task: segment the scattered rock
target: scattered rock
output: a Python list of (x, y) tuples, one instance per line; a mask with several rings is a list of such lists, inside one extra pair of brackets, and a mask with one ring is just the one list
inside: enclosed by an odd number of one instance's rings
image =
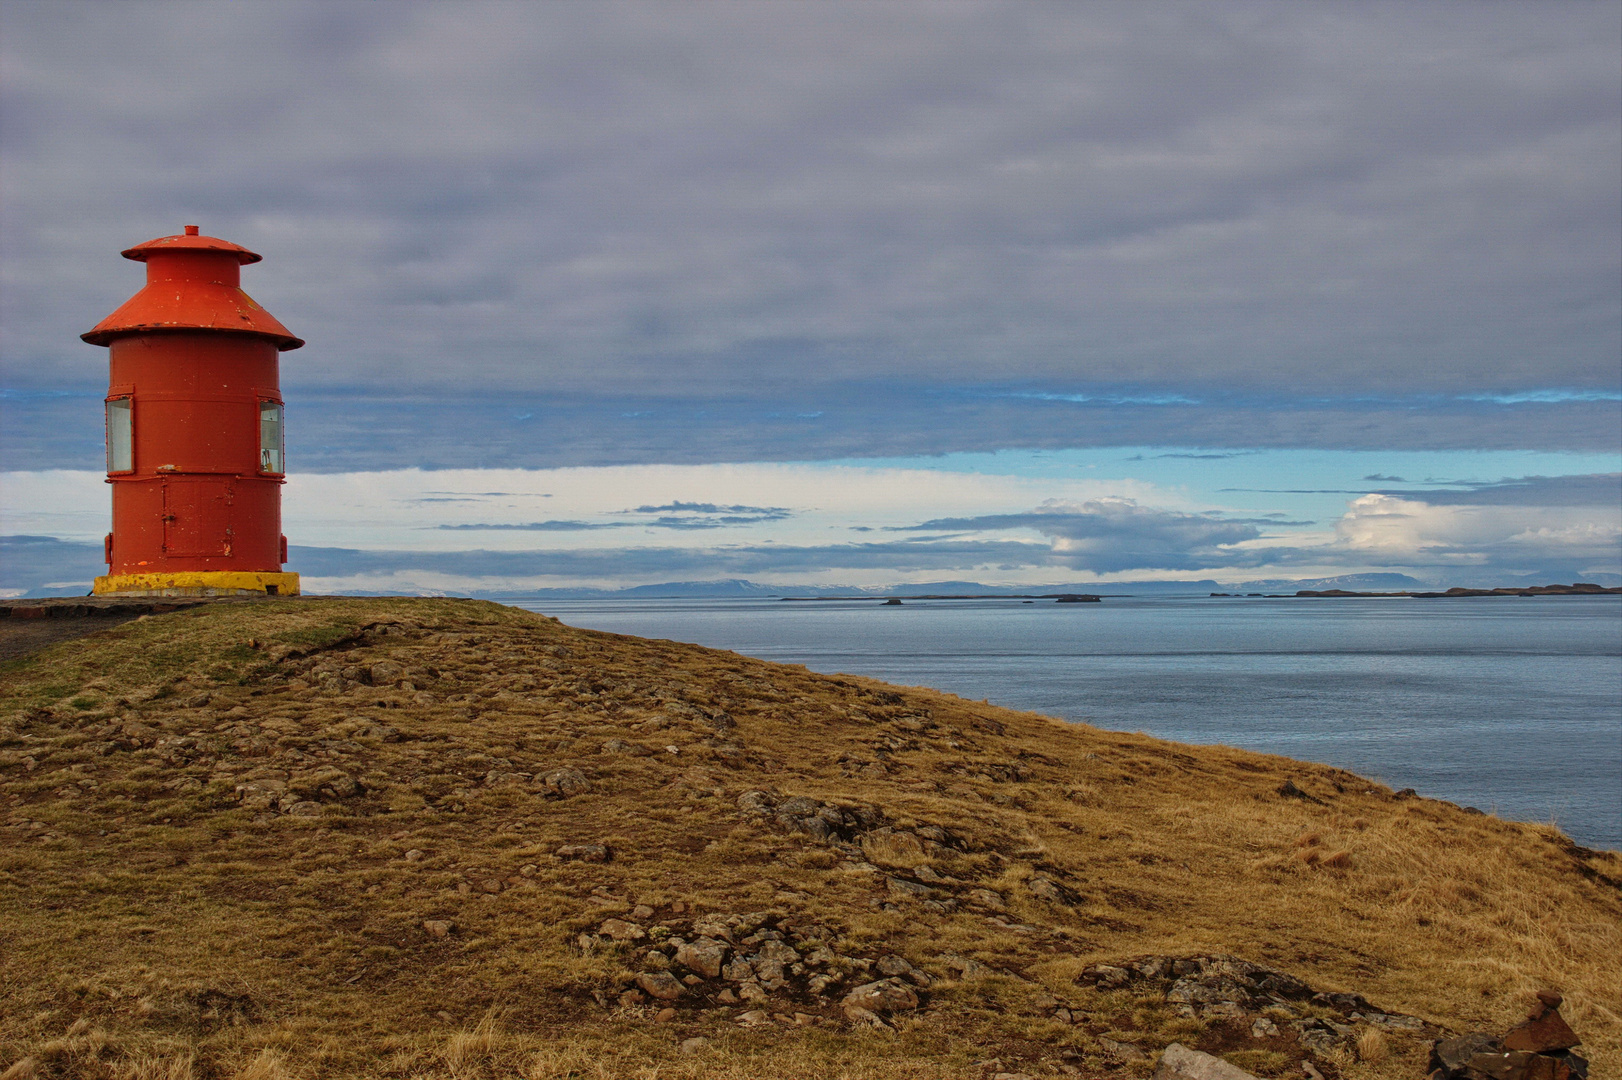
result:
[(703, 1052), (709, 1047), (710, 1043), (708, 1039), (701, 1037), (693, 1037), (682, 1041), (679, 1046), (680, 1052), (687, 1055), (695, 1055)]
[(995, 973), (991, 968), (975, 960), (954, 956), (948, 956), (943, 958), (944, 963), (948, 970), (956, 973), (958, 978), (962, 981), (973, 981), (991, 976)]
[(888, 891), (894, 896), (906, 898), (921, 899), (934, 896), (937, 890), (929, 886), (898, 877), (887, 877), (886, 884)]
[(889, 1029), (889, 1025), (877, 1013), (859, 1006), (846, 1006), (844, 1010), (846, 1017), (854, 1023), (861, 1024), (878, 1029)]
[(1258, 1080), (1253, 1075), (1213, 1055), (1189, 1049), (1177, 1043), (1173, 1043), (1164, 1049), (1152, 1080)]
[(913, 989), (895, 978), (886, 978), (859, 986), (850, 991), (841, 1002), (849, 1016), (853, 1009), (881, 1015), (887, 1015), (916, 1009), (919, 1004), (919, 998)]
[(889, 955), (879, 959), (874, 969), (883, 976), (905, 978), (921, 988), (927, 988), (932, 981), (929, 975), (915, 967), (901, 956)]
[(647, 936), (646, 932), (641, 926), (619, 919), (607, 919), (599, 929), (599, 934), (616, 941), (628, 942), (644, 940)]
[(404, 669), (399, 663), (385, 660), (372, 663), (369, 669), (370, 681), (373, 686), (390, 686), (402, 680), (405, 674)]
[(1053, 903), (1067, 906), (1074, 905), (1078, 899), (1077, 894), (1069, 888), (1045, 876), (1034, 876), (1026, 882), (1026, 887), (1031, 893), (1039, 898)]
[(674, 959), (679, 964), (705, 978), (715, 978), (720, 975), (728, 952), (727, 943), (706, 938), (682, 945), (677, 948)]
[(981, 888), (970, 889), (966, 896), (970, 904), (986, 908), (996, 912), (1006, 912), (1006, 902), (1001, 894), (992, 890)]
[(921, 838), (911, 832), (886, 827), (870, 831), (861, 837), (861, 847), (866, 858), (877, 865), (893, 867), (913, 867), (926, 860), (928, 856)]
[(1543, 1052), (1569, 1049), (1580, 1044), (1581, 1040), (1557, 1012), (1563, 1000), (1559, 994), (1544, 990), (1538, 994), (1539, 1003), (1524, 1022), (1507, 1032), (1502, 1041), (1504, 1049), (1511, 1051)]
[(1453, 1038), (1440, 1040), (1433, 1044), (1430, 1060), (1430, 1070), (1443, 1070), (1449, 1074), (1464, 1067), (1476, 1053), (1490, 1052), (1499, 1048), (1499, 1041), (1486, 1032), (1477, 1032)]
[(444, 920), (426, 920), (421, 923), (423, 929), (436, 938), (444, 938), (454, 931), (454, 924)]
[(1288, 798), (1294, 798), (1320, 805), (1326, 805), (1323, 800), (1313, 796), (1298, 786), (1291, 779), (1286, 779), (1276, 790), (1278, 795)]
[(557, 848), (554, 853), (559, 859), (601, 863), (609, 861), (611, 857), (611, 851), (607, 846), (599, 844), (582, 844), (580, 845), (567, 845)]
[(255, 810), (265, 810), (273, 808), (282, 795), (287, 792), (287, 785), (285, 781), (273, 778), (260, 778), (238, 784), (235, 789), (235, 794), (244, 809)]
[(667, 1007), (660, 1010), (655, 1014), (654, 1021), (657, 1023), (668, 1023), (675, 1019), (676, 1015), (676, 1009)]
[(684, 989), (681, 983), (667, 972), (660, 971), (638, 973), (636, 980), (638, 987), (651, 996), (663, 1000), (676, 1000), (683, 995)]
[(564, 798), (579, 794), (589, 789), (590, 785), (584, 774), (574, 768), (563, 768), (550, 771), (541, 778), (541, 782), (549, 795)]
[(1112, 989), (1124, 986), (1128, 983), (1132, 975), (1127, 969), (1111, 965), (1100, 964), (1085, 969), (1077, 981), (1086, 981), (1101, 989)]
[(483, 781), (487, 786), (493, 787), (522, 785), (530, 779), (530, 775), (508, 770), (492, 770), (484, 776)]

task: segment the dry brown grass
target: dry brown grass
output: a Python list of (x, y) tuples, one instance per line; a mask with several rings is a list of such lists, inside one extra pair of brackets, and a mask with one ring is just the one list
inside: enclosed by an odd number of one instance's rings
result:
[[(1234, 953), (1454, 1030), (1512, 1024), (1535, 989), (1557, 988), (1601, 1075), (1622, 1070), (1622, 857), (1579, 849), (1552, 827), (1508, 822), (1391, 791), (1341, 770), (1219, 747), (1193, 748), (846, 676), (834, 678), (686, 645), (591, 633), (499, 605), (449, 600), (325, 600), (199, 609), (131, 623), (0, 667), (0, 1066), (3, 1076), (272, 1080), (515, 1077), (981, 1077), (986, 1061), (1043, 1075), (1082, 1060), (1087, 1075), (1142, 1075), (1149, 1066), (1097, 1057), (1101, 1037), (1155, 1047), (1217, 1036), (1155, 1002), (1074, 985), (1086, 965), (1145, 954)], [(852, 954), (898, 953), (937, 977), (922, 1012), (890, 1034), (854, 1029), (829, 1007), (812, 1024), (739, 1028), (732, 1011), (682, 1003), (672, 1023), (615, 1002), (635, 959), (624, 947), (581, 953), (575, 936), (644, 903), (668, 919), (678, 903), (695, 913), (769, 911), (831, 926)], [(860, 854), (873, 864), (929, 870), (1005, 896), (1007, 911), (930, 911), (886, 896), (882, 878), (808, 836), (787, 834), (740, 813), (735, 799), (752, 788), (874, 806), (900, 829), (940, 824), (965, 839), (965, 850), (929, 852), (875, 835)], [(1346, 1078), (1418, 1076), (1425, 1048), (1414, 1038), (1368, 1031), (1323, 1063)], [(255, 808), (236, 788), (279, 772), (315, 817)], [(563, 799), (499, 775), (578, 768), (591, 787)], [(401, 664), (411, 686), (358, 686), (342, 672), (387, 660)], [(1233, 1061), (1268, 1076), (1289, 1066), (1274, 1049), (1222, 1046)], [(608, 864), (557, 860), (560, 844), (611, 846)], [(959, 982), (942, 962), (954, 954), (994, 967), (990, 977)], [(1068, 888), (1073, 903), (1040, 898), (1027, 885), (1039, 876)], [(1073, 1025), (1053, 1020), (1048, 994), (1075, 1012)], [(601, 752), (615, 738), (653, 752)], [(698, 1055), (677, 1048), (694, 1035), (711, 1041)], [(432, 919), (455, 924), (443, 938), (422, 929)], [(1309, 798), (1279, 795), (1286, 779)]]

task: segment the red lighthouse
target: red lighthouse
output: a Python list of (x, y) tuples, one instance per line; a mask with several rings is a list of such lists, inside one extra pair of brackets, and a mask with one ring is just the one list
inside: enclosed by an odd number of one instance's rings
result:
[(182, 235), (162, 237), (123, 251), (124, 258), (146, 263), (147, 285), (82, 338), (110, 349), (110, 383), (106, 401), (107, 474), (112, 490), (112, 531), (106, 538), (107, 575), (96, 579), (94, 593), (162, 595), (298, 594), (298, 574), (282, 572), (287, 542), (281, 534), (281, 486), (285, 481), (283, 402), (279, 387), (278, 353), (304, 344), (239, 288), (241, 265), (260, 261), (260, 255), (187, 225)]

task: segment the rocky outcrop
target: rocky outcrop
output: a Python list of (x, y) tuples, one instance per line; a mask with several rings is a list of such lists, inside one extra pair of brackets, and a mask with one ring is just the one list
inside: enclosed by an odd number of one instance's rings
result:
[[(602, 949), (629, 950), (631, 965), (641, 969), (618, 991), (603, 994), (605, 1002), (613, 995), (620, 1006), (635, 1007), (651, 1000), (700, 1009), (739, 1005), (807, 1009), (874, 1027), (886, 1027), (895, 1016), (918, 1009), (934, 978), (901, 956), (886, 953), (873, 958), (852, 954), (835, 930), (817, 923), (795, 922), (783, 916), (756, 912), (664, 919), (650, 925), (622, 918), (605, 919), (595, 934), (581, 934), (577, 945), (586, 952)], [(652, 919), (651, 908), (630, 913)]]
[(786, 832), (806, 834), (823, 841), (835, 840), (854, 841), (862, 834), (883, 824), (883, 814), (877, 808), (861, 804), (836, 805), (806, 796), (781, 797), (764, 789), (744, 792), (737, 800), (738, 808), (748, 817), (769, 821)]
[(1420, 1018), (1379, 1010), (1360, 995), (1317, 990), (1301, 979), (1265, 965), (1225, 955), (1181, 957), (1153, 956), (1087, 967), (1075, 981), (1104, 990), (1130, 988), (1159, 995), (1184, 1018), (1228, 1022), (1249, 1030), (1257, 1037), (1287, 1035), (1306, 1050), (1321, 1053), (1353, 1043), (1359, 1023), (1395, 1031), (1424, 1032), (1428, 1027)]

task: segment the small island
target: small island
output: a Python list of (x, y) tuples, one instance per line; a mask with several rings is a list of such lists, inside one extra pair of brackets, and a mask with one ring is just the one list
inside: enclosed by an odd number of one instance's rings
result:
[(1455, 587), (1442, 591), (1369, 592), (1341, 590), (1300, 590), (1293, 596), (1309, 598), (1374, 597), (1451, 598), (1514, 596), (1522, 597), (1565, 596), (1622, 595), (1622, 587), (1604, 587), (1597, 584), (1580, 582), (1569, 585), (1524, 586), (1477, 589)]

